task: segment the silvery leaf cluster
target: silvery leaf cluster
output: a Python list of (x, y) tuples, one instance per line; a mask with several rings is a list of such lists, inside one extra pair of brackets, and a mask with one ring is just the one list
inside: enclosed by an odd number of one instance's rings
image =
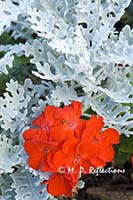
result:
[(29, 65), (33, 68), (31, 76), (40, 81), (36, 83), (30, 77), (25, 79), (23, 84), (18, 79), (13, 77), (7, 82), (5, 91), (0, 98), (0, 150), (1, 154), (0, 163), (0, 198), (6, 200), (32, 200), (56, 199), (48, 194), (45, 187), (40, 186), (41, 173), (36, 173), (28, 168), (27, 161), (27, 156), (23, 148), (23, 131), (32, 126), (32, 120), (42, 113), (43, 109), (47, 104), (51, 105), (60, 106), (60, 103), (68, 104), (74, 100), (82, 101), (83, 105), (83, 115), (90, 116), (86, 111), (90, 108), (99, 115), (103, 116), (106, 126), (113, 127), (117, 129), (120, 133), (129, 136), (132, 132), (133, 116), (130, 105), (133, 103), (133, 31), (127, 24), (119, 33), (114, 27), (115, 23), (122, 17), (131, 0), (32, 0), (0, 0), (0, 35), (7, 33), (17, 43), (13, 44), (6, 44), (0, 45), (0, 52), (3, 56), (0, 57), (0, 76), (10, 76), (10, 68), (15, 68), (13, 64), (16, 56), (20, 58), (25, 57), (29, 58)]

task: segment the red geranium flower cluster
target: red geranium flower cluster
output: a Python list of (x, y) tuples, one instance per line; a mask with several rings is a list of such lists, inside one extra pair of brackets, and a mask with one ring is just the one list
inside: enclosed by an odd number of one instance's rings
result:
[[(100, 166), (104, 167), (106, 163), (111, 161), (114, 157), (114, 153), (113, 144), (119, 143), (119, 135), (118, 131), (112, 128), (109, 128), (103, 131), (102, 130), (104, 124), (102, 116), (95, 117), (93, 114), (89, 120), (81, 119), (82, 111), (82, 103), (75, 101), (68, 105), (64, 106), (63, 108), (52, 106), (46, 106), (44, 111), (37, 119), (33, 120), (33, 125), (39, 128), (31, 128), (25, 131), (23, 135), (24, 139), (24, 146), (25, 150), (29, 156), (28, 162), (30, 167), (36, 170), (39, 170), (43, 172), (50, 172), (52, 174), (47, 182), (47, 188), (48, 192), (54, 196), (59, 196), (63, 194), (67, 196), (71, 196), (73, 188), (76, 191), (75, 187), (77, 183), (79, 174), (82, 167), (82, 174), (89, 173), (90, 166), (96, 167)], [(42, 182), (46, 184), (46, 181)]]

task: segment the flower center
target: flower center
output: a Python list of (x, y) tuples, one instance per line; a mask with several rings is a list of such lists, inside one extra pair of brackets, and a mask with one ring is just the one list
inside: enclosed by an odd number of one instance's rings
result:
[(99, 140), (95, 137), (92, 138), (92, 143), (97, 143)]
[(77, 125), (76, 123), (72, 122), (70, 125), (70, 126), (73, 130)]
[(62, 166), (61, 165), (58, 169), (58, 173), (63, 174), (65, 173), (65, 168)]
[(68, 124), (68, 122), (67, 121), (63, 119), (62, 122), (62, 124)]
[(79, 165), (81, 160), (79, 155), (76, 154), (74, 159), (74, 163)]
[(49, 131), (49, 128), (47, 124), (44, 128), (48, 131)]

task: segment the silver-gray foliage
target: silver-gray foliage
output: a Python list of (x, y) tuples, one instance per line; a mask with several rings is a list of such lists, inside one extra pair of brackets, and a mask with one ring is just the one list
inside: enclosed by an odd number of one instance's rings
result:
[(23, 141), (22, 134), (24, 130), (30, 127), (32, 119), (38, 116), (43, 111), (45, 104), (58, 105), (62, 102), (67, 104), (74, 100), (82, 101), (84, 111), (91, 107), (98, 114), (103, 116), (106, 125), (118, 129), (120, 133), (128, 135), (132, 134), (133, 114), (130, 113), (130, 104), (133, 103), (133, 31), (127, 24), (119, 34), (113, 27), (123, 14), (126, 7), (128, 7), (130, 0), (46, 0), (0, 0), (0, 34), (9, 33), (14, 40), (18, 39), (23, 42), (15, 44), (1, 45), (0, 47), (3, 57), (0, 58), (0, 72), (2, 76), (10, 75), (9, 68), (13, 68), (13, 63), (15, 56), (20, 57), (24, 56), (29, 58), (31, 68), (33, 65), (32, 76), (39, 78), (39, 83), (35, 84), (30, 79), (26, 79), (23, 84), (16, 80), (12, 79), (6, 83), (6, 90), (0, 98), (0, 150), (1, 154), (0, 163), (0, 188), (1, 198), (5, 200), (24, 200), (47, 199), (48, 195), (45, 188), (40, 188), (39, 181), (39, 175), (35, 175), (27, 169), (26, 158), (23, 148)]

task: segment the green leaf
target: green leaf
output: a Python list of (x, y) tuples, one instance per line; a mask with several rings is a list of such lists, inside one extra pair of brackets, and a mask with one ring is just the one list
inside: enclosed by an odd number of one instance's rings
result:
[(126, 137), (125, 135), (121, 135), (120, 142), (120, 144), (116, 146), (115, 147), (115, 158), (114, 160), (116, 164), (124, 165), (127, 162), (131, 162), (131, 156), (133, 153), (133, 135), (130, 135), (130, 137)]

